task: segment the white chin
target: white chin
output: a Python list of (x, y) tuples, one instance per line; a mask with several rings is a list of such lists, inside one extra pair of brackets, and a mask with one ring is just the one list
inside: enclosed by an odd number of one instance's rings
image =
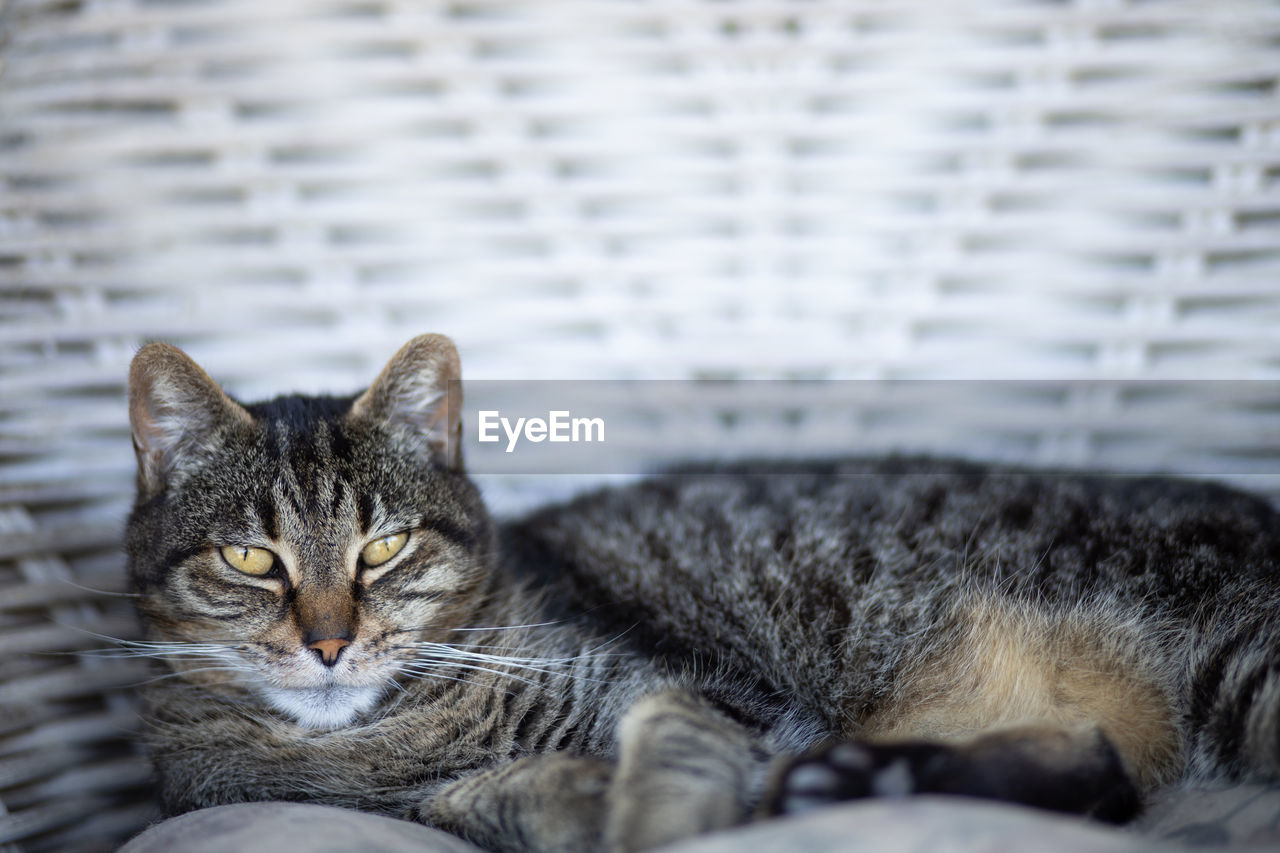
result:
[(274, 709), (293, 718), (301, 727), (320, 730), (338, 728), (348, 725), (375, 705), (382, 691), (373, 687), (356, 687), (330, 686), (322, 688), (307, 688), (289, 689), (269, 687), (262, 687), (263, 696)]

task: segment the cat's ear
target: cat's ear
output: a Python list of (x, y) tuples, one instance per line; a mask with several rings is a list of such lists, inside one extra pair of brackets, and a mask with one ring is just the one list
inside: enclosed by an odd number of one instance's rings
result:
[(129, 413), (138, 468), (138, 485), (141, 493), (150, 494), (162, 489), (172, 473), (197, 456), (212, 435), (227, 425), (253, 423), (250, 414), (232, 399), (186, 354), (168, 343), (151, 343), (139, 350), (132, 362), (129, 375)]
[(450, 469), (461, 470), (461, 418), (462, 398), (459, 357), (452, 341), (443, 335), (429, 334), (413, 338), (396, 353), (373, 383), (354, 403), (351, 412), (351, 417), (408, 426), (426, 441), (432, 455)]

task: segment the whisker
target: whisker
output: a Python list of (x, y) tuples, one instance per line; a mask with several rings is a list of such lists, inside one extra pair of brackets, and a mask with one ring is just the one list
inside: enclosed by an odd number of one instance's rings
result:
[(441, 655), (420, 655), (412, 659), (416, 662), (437, 663), (464, 662), (473, 662), (492, 665), (499, 667), (509, 667), (548, 674), (555, 674), (557, 670), (550, 668), (557, 663), (553, 661), (546, 662), (509, 660), (493, 656)]
[(580, 659), (584, 656), (578, 655), (555, 658), (527, 657), (504, 655), (498, 655), (475, 651), (471, 648), (486, 648), (484, 647), (462, 647), (433, 643), (414, 643), (407, 646), (447, 656), (457, 655), (457, 656), (515, 663), (552, 663), (571, 662)]
[(513, 630), (566, 624), (566, 620), (552, 620), (542, 622), (511, 625), (483, 626), (451, 627), (433, 624), (391, 630), (386, 634), (395, 634), (429, 630), (446, 630), (464, 632)]
[(93, 593), (97, 595), (118, 597), (139, 598), (145, 597), (139, 593), (111, 591), (98, 589), (74, 582), (68, 579), (58, 579), (59, 582), (68, 586), (85, 591)]
[(80, 626), (57, 622), (59, 626), (126, 648), (168, 650), (202, 648), (210, 650), (237, 650), (244, 647), (240, 645), (235, 645), (212, 643), (202, 643), (183, 641), (161, 641), (137, 640), (114, 637), (96, 632)]
[(208, 654), (221, 654), (240, 650), (240, 647), (193, 643), (188, 644), (182, 643), (126, 644), (122, 643), (121, 647), (84, 649), (72, 653), (108, 656), (142, 656)]
[(423, 675), (434, 675), (439, 671), (435, 667), (423, 666), (425, 664), (439, 664), (447, 668), (456, 668), (488, 673), (515, 680), (530, 686), (539, 686), (536, 682), (512, 673), (457, 661), (435, 661), (426, 660), (412, 662), (402, 667), (402, 671)]
[(550, 620), (542, 622), (513, 625), (456, 627), (450, 630), (466, 632), (473, 631), (508, 630), (550, 626), (554, 625), (565, 624), (566, 620)]
[(606, 641), (587, 649), (584, 653), (554, 657), (530, 657), (515, 655), (501, 655), (476, 650), (486, 648), (505, 648), (501, 646), (459, 646), (448, 644), (420, 642), (394, 647), (395, 648), (417, 651), (447, 659), (471, 659), (494, 663), (526, 667), (546, 667), (566, 665), (605, 658), (630, 656), (628, 652), (606, 652), (598, 651), (613, 641)]
[(553, 677), (564, 677), (587, 681), (603, 682), (592, 677), (563, 668), (565, 664), (572, 664), (585, 658), (546, 659), (531, 658), (527, 659), (505, 658), (497, 656), (474, 654), (429, 654), (415, 657), (408, 664), (447, 665), (453, 664), (467, 665), (487, 671), (493, 671), (463, 662), (476, 661), (500, 667), (505, 666)]
[(135, 653), (127, 652), (119, 654), (113, 654), (109, 652), (92, 652), (86, 656), (92, 659), (128, 661), (135, 660), (150, 660), (175, 664), (181, 662), (186, 663), (217, 662), (229, 666), (236, 666), (241, 663), (227, 654), (212, 652), (172, 653), (163, 654), (159, 653)]
[[(471, 685), (477, 684), (472, 678), (446, 675), (432, 671), (410, 672), (403, 670), (415, 678), (427, 678), (450, 681), (462, 684)], [(514, 691), (508, 689), (503, 691), (509, 695), (514, 695)], [(542, 686), (534, 684), (534, 688)]]
[(237, 667), (227, 666), (211, 666), (209, 667), (201, 667), (178, 672), (164, 673), (153, 677), (127, 686), (134, 687), (139, 687), (154, 683), (162, 680), (184, 676), (195, 673), (209, 672), (244, 673), (248, 671)]
[(437, 671), (442, 668), (447, 669), (454, 668), (487, 673), (512, 678), (532, 685), (534, 682), (519, 675), (505, 670), (482, 666), (478, 664), (461, 661), (454, 661), (423, 659), (406, 662), (403, 668), (426, 671)]
[(504, 646), (438, 646), (431, 644), (405, 644), (388, 646), (390, 650), (414, 652), (416, 654), (436, 655), (442, 658), (466, 658), (519, 665), (554, 665), (571, 664), (598, 659), (631, 657), (631, 652), (601, 652), (590, 648), (585, 653), (555, 657), (528, 657), (479, 651), (481, 649), (508, 649)]

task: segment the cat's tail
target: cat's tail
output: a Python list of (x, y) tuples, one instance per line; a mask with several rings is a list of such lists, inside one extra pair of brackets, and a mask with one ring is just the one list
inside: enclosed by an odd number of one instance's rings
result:
[(1280, 596), (1274, 583), (1264, 589), (1256, 587), (1230, 595), (1227, 605), (1206, 625), (1196, 644), (1190, 661), (1187, 717), (1190, 773), (1199, 778), (1224, 778), (1240, 781), (1280, 781)]

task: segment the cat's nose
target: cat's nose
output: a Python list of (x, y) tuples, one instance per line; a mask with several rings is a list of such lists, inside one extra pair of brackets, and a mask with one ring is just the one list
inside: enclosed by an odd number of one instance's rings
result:
[(308, 643), (307, 648), (316, 651), (325, 665), (331, 667), (335, 665), (343, 648), (350, 645), (350, 641), (343, 638), (331, 638)]

